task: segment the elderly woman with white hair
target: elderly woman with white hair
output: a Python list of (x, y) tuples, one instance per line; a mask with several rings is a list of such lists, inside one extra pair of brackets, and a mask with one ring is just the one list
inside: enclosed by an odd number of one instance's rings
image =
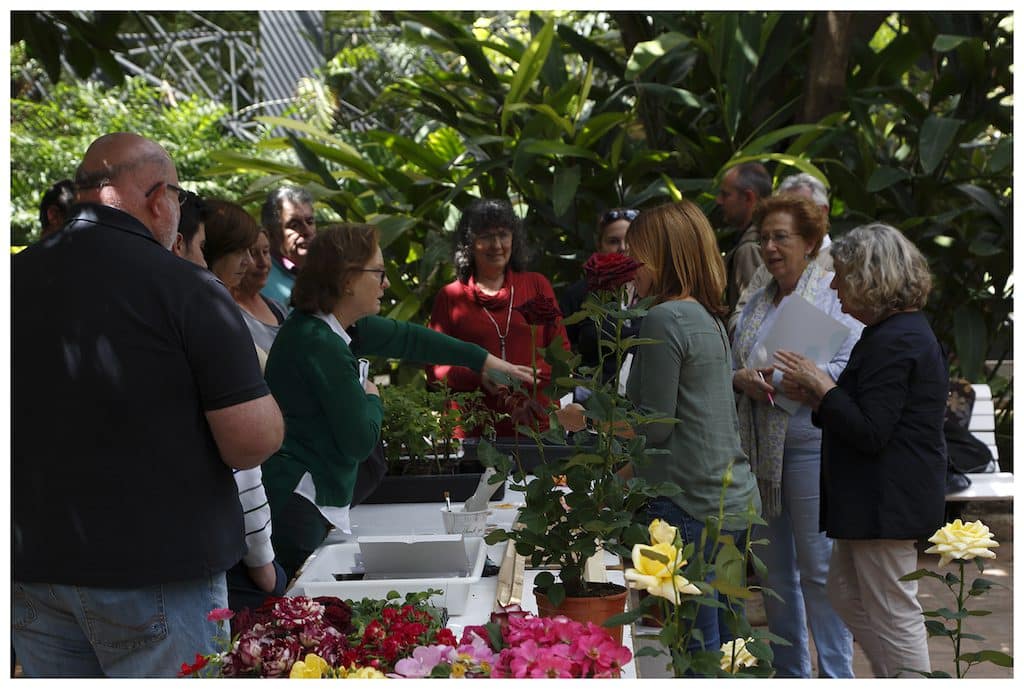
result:
[(897, 229), (878, 223), (859, 227), (833, 242), (832, 252), (836, 273), (832, 282), (844, 311), (866, 325), (850, 356), (848, 365), (835, 382), (809, 360), (792, 352), (776, 353), (785, 393), (812, 406), (814, 422), (822, 428), (822, 466), (821, 525), (834, 544), (827, 587), (829, 599), (867, 655), (875, 676), (891, 677), (911, 671), (930, 671), (927, 638), (915, 581), (900, 582), (898, 578), (917, 569), (916, 539), (930, 535), (943, 523), (946, 462), (943, 422), (949, 375), (942, 350), (922, 310), (932, 285), (925, 257)]

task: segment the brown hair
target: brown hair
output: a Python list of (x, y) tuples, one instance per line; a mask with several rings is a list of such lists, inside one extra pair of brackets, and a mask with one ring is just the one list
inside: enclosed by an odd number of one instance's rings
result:
[(820, 249), (824, 237), (828, 230), (828, 217), (824, 209), (811, 199), (801, 195), (792, 193), (784, 193), (761, 199), (754, 208), (752, 219), (754, 225), (759, 226), (768, 215), (779, 213), (787, 213), (792, 217), (797, 234), (812, 245), (812, 250), (808, 255), (809, 259), (816, 257)]
[(728, 310), (722, 298), (726, 284), (724, 264), (712, 229), (705, 215), (695, 204), (685, 199), (643, 211), (632, 221), (627, 234), (630, 254), (652, 271), (652, 293), (661, 302), (674, 298), (692, 297), (715, 316), (724, 317)]
[(203, 252), (207, 265), (212, 268), (213, 264), (227, 254), (243, 249), (250, 249), (258, 237), (259, 227), (255, 220), (239, 205), (229, 201), (216, 199), (203, 199), (204, 212), (202, 219), (204, 223), (206, 236)]
[(319, 230), (309, 246), (303, 267), (299, 272), (291, 293), (291, 306), (304, 313), (332, 312), (344, 288), (355, 272), (364, 267), (374, 255), (379, 244), (379, 231), (374, 225), (343, 223), (330, 225)]

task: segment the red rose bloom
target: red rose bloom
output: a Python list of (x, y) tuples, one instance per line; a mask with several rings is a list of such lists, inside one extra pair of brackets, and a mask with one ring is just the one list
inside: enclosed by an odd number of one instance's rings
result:
[(351, 631), (351, 608), (342, 600), (333, 596), (322, 596), (313, 598), (314, 601), (324, 606), (323, 621), (333, 627), (343, 634)]
[(548, 297), (543, 295), (537, 295), (519, 306), (514, 307), (516, 311), (520, 312), (528, 324), (538, 326), (542, 326), (555, 325), (562, 315), (556, 303)]
[(615, 290), (634, 279), (637, 269), (643, 264), (626, 255), (618, 253), (594, 253), (586, 262), (583, 267), (587, 282), (590, 291)]

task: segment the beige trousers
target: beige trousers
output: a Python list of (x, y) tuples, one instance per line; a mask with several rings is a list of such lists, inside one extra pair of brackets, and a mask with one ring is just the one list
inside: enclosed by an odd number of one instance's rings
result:
[(853, 540), (835, 539), (829, 569), (827, 588), (829, 600), (864, 651), (876, 677), (920, 677), (911, 670), (927, 672), (931, 670), (924, 619), (921, 606), (917, 599), (918, 581), (900, 582), (898, 578), (918, 569), (916, 543), (911, 540)]

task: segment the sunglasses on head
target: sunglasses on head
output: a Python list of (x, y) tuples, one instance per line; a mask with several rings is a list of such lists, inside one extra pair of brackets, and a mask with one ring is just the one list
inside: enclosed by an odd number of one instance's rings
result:
[(624, 220), (631, 222), (638, 216), (640, 211), (636, 209), (615, 209), (606, 212), (602, 217), (602, 224), (606, 225), (619, 220)]

